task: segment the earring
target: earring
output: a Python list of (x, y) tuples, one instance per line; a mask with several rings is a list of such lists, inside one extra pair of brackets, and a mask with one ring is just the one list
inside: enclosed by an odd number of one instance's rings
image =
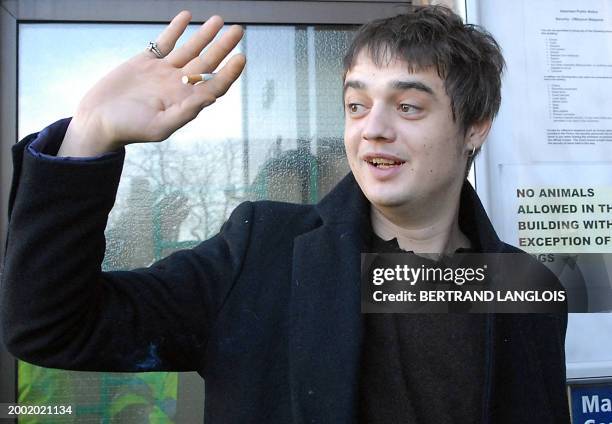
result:
[(471, 152), (468, 153), (468, 157), (473, 157), (475, 154), (476, 148), (473, 144)]

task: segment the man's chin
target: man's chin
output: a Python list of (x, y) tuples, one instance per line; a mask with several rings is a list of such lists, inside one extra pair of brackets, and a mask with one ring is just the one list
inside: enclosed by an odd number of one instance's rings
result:
[(405, 195), (401, 196), (396, 194), (389, 194), (373, 193), (366, 196), (368, 199), (374, 206), (386, 208), (398, 207), (410, 202), (410, 197)]
[(361, 178), (356, 178), (358, 184), (365, 195), (369, 202), (377, 206), (384, 207), (394, 207), (403, 205), (410, 201), (414, 196), (406, 192), (407, 182), (402, 184), (402, 187), (398, 187), (397, 181), (381, 181), (373, 180), (362, 175)]

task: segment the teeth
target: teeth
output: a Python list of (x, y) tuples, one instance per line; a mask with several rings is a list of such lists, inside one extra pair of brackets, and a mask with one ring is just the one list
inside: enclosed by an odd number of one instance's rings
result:
[(369, 162), (378, 168), (388, 168), (398, 166), (402, 164), (404, 162), (397, 162), (383, 158), (377, 157), (369, 160)]
[(396, 162), (389, 160), (381, 158), (374, 158), (370, 160), (372, 163), (376, 164), (391, 165), (396, 164)]

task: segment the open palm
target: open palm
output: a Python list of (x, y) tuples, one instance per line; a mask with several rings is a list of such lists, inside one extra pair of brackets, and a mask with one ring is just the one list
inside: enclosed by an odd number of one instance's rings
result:
[(217, 16), (209, 18), (183, 46), (174, 49), (176, 42), (187, 26), (191, 18), (190, 12), (184, 11), (176, 16), (156, 40), (158, 48), (166, 56), (159, 58), (149, 50), (136, 55), (113, 70), (94, 85), (81, 101), (75, 114), (58, 155), (67, 156), (82, 156), (98, 154), (117, 149), (129, 143), (160, 141), (166, 139), (175, 131), (196, 117), (200, 111), (225, 93), (240, 74), (245, 64), (245, 56), (240, 54), (234, 56), (218, 71), (213, 79), (196, 85), (186, 85), (181, 82), (181, 76), (191, 74), (212, 73), (239, 42), (243, 34), (242, 28), (237, 25), (232, 26), (201, 55), (202, 50), (209, 45), (223, 26), (223, 20)]

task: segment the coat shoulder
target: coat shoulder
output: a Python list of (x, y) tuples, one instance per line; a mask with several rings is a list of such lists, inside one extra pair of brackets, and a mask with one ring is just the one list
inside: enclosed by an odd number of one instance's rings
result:
[(298, 204), (263, 200), (265, 201), (246, 202), (240, 205), (236, 210), (237, 212), (242, 208), (248, 209), (253, 220), (253, 230), (257, 232), (271, 232), (297, 235), (314, 229), (322, 224), (321, 218), (314, 205), (306, 204)]

